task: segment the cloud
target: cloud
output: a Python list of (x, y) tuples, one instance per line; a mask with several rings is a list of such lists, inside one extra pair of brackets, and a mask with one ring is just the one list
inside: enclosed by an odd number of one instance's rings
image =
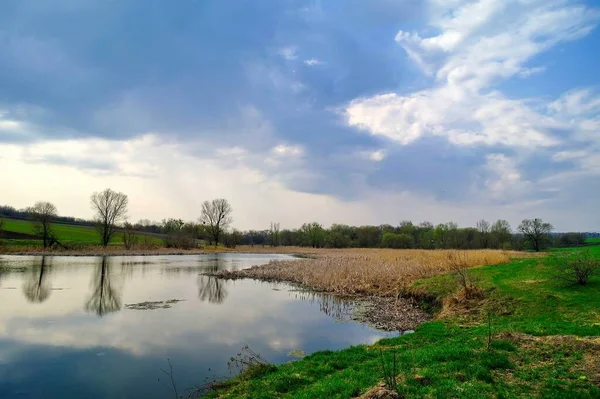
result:
[(302, 156), (304, 152), (303, 147), (299, 146), (281, 144), (272, 148), (271, 153), (278, 157), (295, 157)]
[[(373, 0), (367, 4), (358, 0), (322, 2), (240, 1), (233, 6), (224, 2), (148, 7), (145, 1), (76, 5), (72, 0), (58, 0), (51, 6), (36, 0), (0, 6), (0, 157), (13, 176), (2, 176), (2, 182), (12, 190), (6, 200), (17, 206), (50, 192), (62, 201), (61, 211), (85, 217), (89, 210), (75, 203), (86, 203), (89, 190), (117, 186), (140, 198), (139, 209), (147, 209), (150, 217), (193, 216), (197, 197), (228, 196), (239, 201), (249, 197), (261, 203), (268, 197), (269, 206), (247, 204), (236, 206), (271, 220), (270, 209), (276, 209), (283, 224), (323, 217), (325, 221), (390, 221), (398, 211), (378, 205), (387, 197), (406, 202), (407, 217), (423, 215), (415, 205), (431, 200), (432, 219), (446, 219), (455, 214), (469, 224), (469, 215), (453, 211), (468, 204), (494, 213), (497, 205), (515, 206), (515, 215), (528, 209), (519, 202), (542, 198), (547, 209), (574, 201), (575, 186), (599, 194), (582, 181), (597, 178), (594, 154), (598, 152), (600, 118), (597, 103), (594, 53), (599, 13), (589, 2), (574, 0), (455, 0), (449, 1)], [(86, 192), (68, 202), (55, 193), (54, 185), (65, 184), (65, 174), (82, 183), (69, 188)], [(501, 154), (520, 176), (513, 184), (498, 174)], [(17, 184), (26, 170), (33, 176), (27, 191)], [(289, 212), (277, 200), (289, 205), (305, 201), (301, 212)], [(261, 222), (253, 215), (240, 220), (241, 227)], [(340, 211), (315, 214), (313, 208), (340, 207)], [(152, 206), (142, 205), (147, 189), (153, 192)], [(499, 187), (512, 187), (512, 195), (497, 195)], [(581, 153), (580, 157), (567, 159), (560, 153)], [(370, 208), (388, 209), (388, 217)], [(514, 188), (529, 181), (529, 190)], [(145, 15), (132, 23), (129, 15)]]
[(312, 66), (322, 65), (325, 63), (315, 58), (310, 58), (312, 59), (307, 59), (303, 61), (305, 65)]
[(298, 58), (296, 46), (289, 46), (281, 48), (278, 52), (278, 54), (284, 58), (286, 60), (290, 61), (294, 60)]

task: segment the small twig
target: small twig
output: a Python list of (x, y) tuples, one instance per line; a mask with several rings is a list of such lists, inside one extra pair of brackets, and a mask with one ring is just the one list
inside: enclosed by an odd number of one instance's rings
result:
[(175, 399), (179, 399), (180, 397), (178, 393), (176, 385), (174, 379), (173, 368), (169, 358), (167, 360), (169, 365), (170, 371), (171, 372), (168, 372), (165, 370), (161, 368), (160, 370), (165, 374), (170, 377), (170, 379), (175, 395)]

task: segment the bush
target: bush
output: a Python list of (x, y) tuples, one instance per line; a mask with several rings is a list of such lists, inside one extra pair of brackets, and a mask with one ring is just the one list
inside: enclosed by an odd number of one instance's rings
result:
[(600, 259), (594, 257), (588, 249), (587, 251), (579, 251), (568, 255), (558, 256), (552, 260), (556, 269), (556, 278), (563, 281), (584, 286), (586, 285), (591, 277), (600, 273)]
[(165, 245), (167, 248), (188, 249), (193, 249), (198, 247), (197, 240), (193, 237), (180, 232), (176, 233), (170, 234), (165, 238)]

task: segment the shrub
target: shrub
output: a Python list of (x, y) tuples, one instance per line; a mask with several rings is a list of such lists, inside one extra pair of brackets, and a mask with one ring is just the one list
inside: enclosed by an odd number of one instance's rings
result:
[(189, 235), (180, 232), (168, 234), (164, 241), (167, 248), (188, 249), (193, 249), (198, 247), (197, 240), (193, 237)]
[(594, 257), (591, 252), (588, 250), (575, 252), (568, 255), (558, 256), (551, 261), (555, 264), (556, 270), (556, 278), (570, 283), (585, 286), (591, 277), (600, 273), (600, 259)]

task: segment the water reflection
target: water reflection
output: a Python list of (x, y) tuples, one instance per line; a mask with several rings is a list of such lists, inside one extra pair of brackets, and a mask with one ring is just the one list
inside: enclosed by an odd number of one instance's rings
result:
[(50, 267), (50, 263), (46, 256), (41, 256), (41, 264), (35, 264), (32, 269), (29, 277), (23, 285), (23, 292), (28, 301), (34, 303), (41, 303), (48, 299), (51, 293), (51, 286), (48, 280), (49, 271)]
[[(173, 396), (160, 370), (170, 358), (176, 374), (176, 386), (186, 389), (214, 375), (228, 376), (227, 360), (246, 344), (273, 363), (288, 362), (290, 350), (299, 349), (311, 353), (317, 350), (336, 349), (361, 343), (368, 343), (387, 335), (355, 323), (338, 323), (328, 316), (341, 316), (344, 311), (343, 301), (331, 296), (290, 291), (291, 286), (246, 280), (230, 282), (199, 274), (205, 272), (264, 264), (279, 257), (269, 255), (223, 254), (217, 255), (134, 257), (6, 257), (5, 266), (0, 259), (0, 305), (0, 319), (0, 398), (36, 399), (41, 397), (158, 399)], [(148, 310), (126, 310), (124, 304), (181, 299), (167, 308)], [(42, 304), (30, 301), (28, 297), (44, 300)]]
[[(224, 302), (227, 297), (228, 293), (225, 287), (226, 287), (227, 281), (211, 276), (199, 275), (197, 280), (198, 290), (198, 296), (202, 302), (207, 301), (214, 304), (220, 304)], [(214, 272), (218, 270), (218, 266), (213, 266), (203, 269), (207, 272)]]
[(85, 310), (100, 316), (120, 310), (122, 306), (121, 295), (122, 291), (122, 287), (112, 281), (114, 276), (111, 275), (111, 264), (108, 256), (104, 256), (96, 267), (91, 282), (92, 292), (85, 305)]
[(341, 321), (348, 321), (351, 319), (351, 315), (355, 305), (350, 301), (345, 300), (338, 296), (322, 293), (317, 293), (306, 291), (299, 291), (293, 291), (296, 299), (307, 301), (314, 305), (315, 301), (319, 306), (320, 311), (327, 315), (332, 317)]

